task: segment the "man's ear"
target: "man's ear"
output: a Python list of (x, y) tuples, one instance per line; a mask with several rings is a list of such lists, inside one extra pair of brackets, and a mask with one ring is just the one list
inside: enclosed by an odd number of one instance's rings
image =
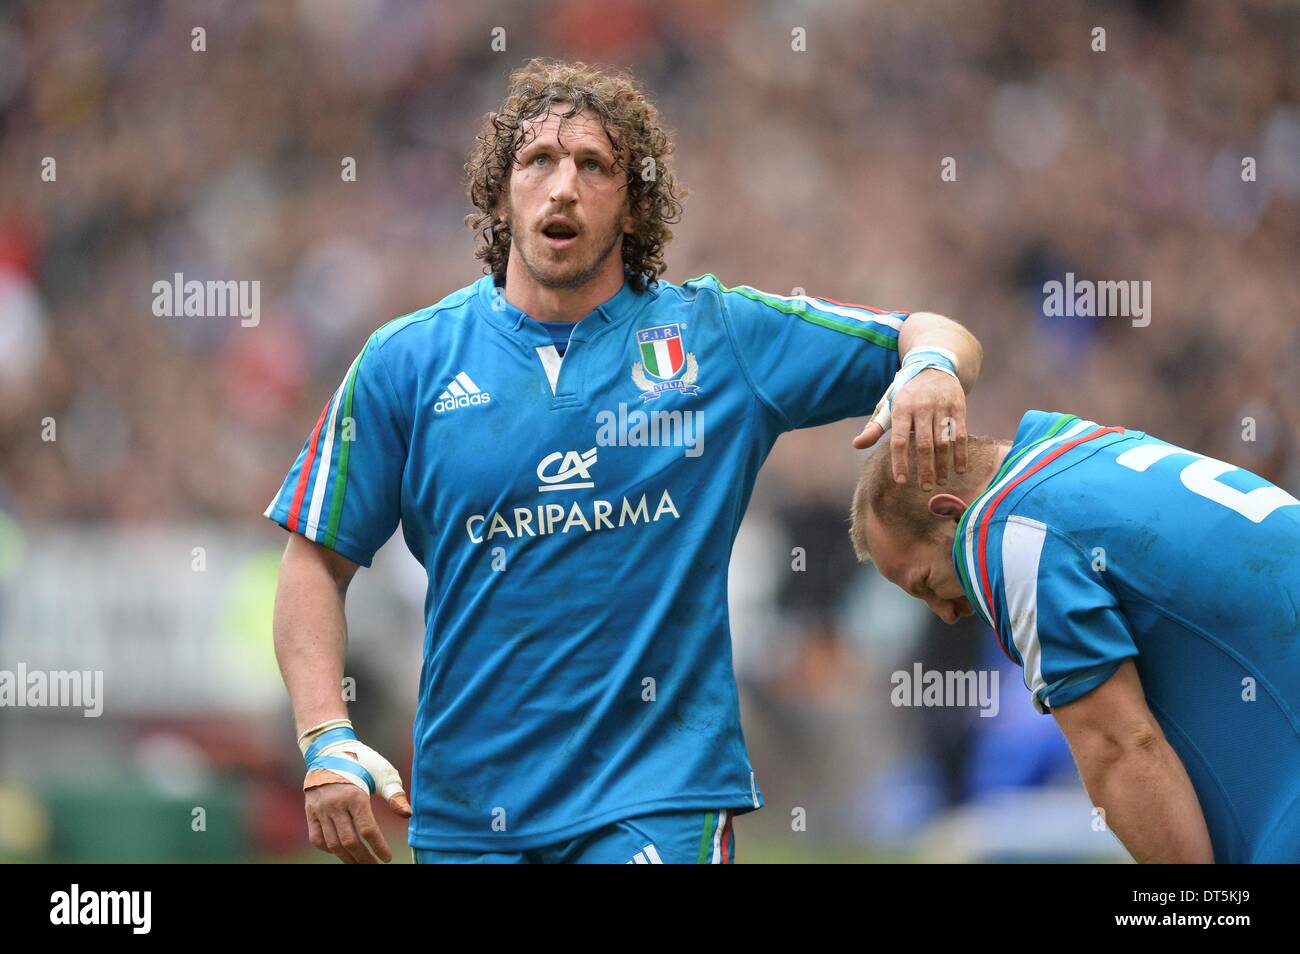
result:
[(931, 497), (928, 503), (929, 511), (936, 516), (951, 519), (955, 521), (960, 519), (967, 509), (967, 503), (959, 497), (948, 493), (939, 493)]
[(497, 198), (496, 203), (492, 211), (498, 221), (508, 226), (509, 224), (509, 180), (507, 176), (507, 180)]
[(643, 197), (636, 207), (630, 207), (628, 215), (626, 219), (623, 231), (625, 235), (630, 235), (634, 234), (639, 226), (641, 215), (648, 207), (649, 199)]

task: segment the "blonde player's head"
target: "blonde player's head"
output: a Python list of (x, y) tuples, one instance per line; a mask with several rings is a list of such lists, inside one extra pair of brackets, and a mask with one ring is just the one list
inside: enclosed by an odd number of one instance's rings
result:
[(964, 475), (953, 474), (948, 486), (940, 490), (922, 490), (919, 484), (915, 442), (909, 443), (909, 481), (899, 484), (893, 476), (889, 444), (883, 444), (865, 463), (853, 498), (850, 534), (858, 560), (873, 562), (883, 576), (916, 598), (923, 600), (937, 616), (949, 623), (973, 613), (950, 557), (957, 524), (970, 502), (986, 489), (998, 465), (1000, 444), (992, 438), (972, 435), (967, 441), (967, 469)]

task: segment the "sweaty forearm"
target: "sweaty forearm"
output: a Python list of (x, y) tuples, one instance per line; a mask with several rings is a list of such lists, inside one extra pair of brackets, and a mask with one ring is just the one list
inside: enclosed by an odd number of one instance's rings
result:
[(958, 376), (964, 391), (970, 393), (979, 377), (983, 356), (982, 347), (977, 339), (959, 323), (940, 315), (926, 312), (917, 312), (910, 315), (903, 323), (899, 335), (899, 358), (905, 357), (908, 352), (917, 347), (938, 347), (951, 351), (956, 355), (958, 363)]
[(1122, 842), (1136, 861), (1143, 863), (1212, 863), (1214, 858), (1206, 823), (1194, 789), (1181, 761), (1164, 738), (1150, 738), (1145, 745), (1103, 755), (1075, 751), (1085, 786), (1094, 804), (1104, 809), (1106, 824)]
[(298, 733), (328, 720), (348, 717), (341, 692), (347, 636), (342, 589), (327, 567), (319, 562), (287, 554), (280, 571), (274, 611), (274, 642), (277, 659), (292, 705)]

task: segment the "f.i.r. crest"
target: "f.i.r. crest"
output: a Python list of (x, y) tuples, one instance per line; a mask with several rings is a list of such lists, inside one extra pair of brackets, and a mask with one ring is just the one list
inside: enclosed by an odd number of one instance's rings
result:
[(698, 395), (699, 389), (695, 384), (699, 372), (698, 363), (693, 353), (684, 352), (681, 332), (679, 324), (670, 324), (637, 331), (637, 342), (642, 360), (632, 364), (632, 379), (639, 389), (644, 402), (655, 400), (665, 392), (674, 391), (681, 394)]

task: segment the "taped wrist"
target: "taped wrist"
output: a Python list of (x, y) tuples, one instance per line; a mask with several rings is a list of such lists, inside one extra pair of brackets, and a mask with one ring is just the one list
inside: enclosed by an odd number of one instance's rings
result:
[(355, 784), (369, 794), (374, 794), (377, 788), (375, 779), (361, 762), (361, 756), (370, 751), (359, 740), (349, 719), (338, 719), (322, 723), (303, 733), (297, 740), (307, 768), (304, 784), (304, 791), (322, 785), (343, 782)]

